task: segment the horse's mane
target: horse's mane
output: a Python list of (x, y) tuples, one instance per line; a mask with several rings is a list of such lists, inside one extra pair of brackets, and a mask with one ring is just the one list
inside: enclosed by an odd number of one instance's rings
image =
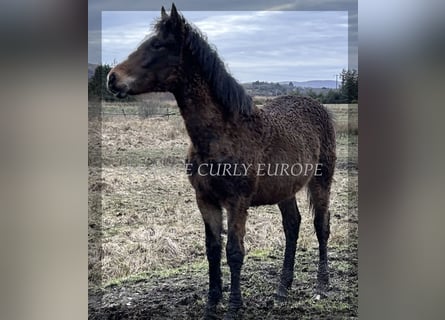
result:
[[(213, 95), (219, 104), (225, 114), (232, 114), (236, 112), (247, 115), (251, 114), (252, 108), (252, 98), (246, 93), (244, 89), (230, 74), (227, 70), (223, 62), (220, 58), (215, 48), (209, 45), (205, 36), (195, 27), (188, 22), (181, 16), (183, 25), (184, 45), (190, 52), (200, 66), (204, 78), (210, 86)], [(160, 19), (155, 25), (155, 29), (159, 32), (168, 26), (167, 19)]]

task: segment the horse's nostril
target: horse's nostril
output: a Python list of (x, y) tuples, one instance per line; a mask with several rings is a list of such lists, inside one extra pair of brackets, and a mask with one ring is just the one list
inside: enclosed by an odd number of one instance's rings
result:
[(110, 86), (111, 85), (115, 83), (116, 81), (116, 76), (114, 72), (112, 73), (110, 73), (108, 78), (108, 82)]

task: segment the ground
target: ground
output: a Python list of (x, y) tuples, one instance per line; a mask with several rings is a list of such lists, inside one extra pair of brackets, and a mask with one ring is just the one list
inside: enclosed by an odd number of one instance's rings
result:
[[(189, 142), (180, 117), (140, 119), (136, 116), (109, 116), (99, 123), (92, 118), (90, 124), (90, 153), (89, 282), (89, 319), (200, 319), (204, 308), (208, 281), (203, 225), (182, 163)], [(272, 297), (278, 283), (284, 249), (284, 239), (279, 211), (276, 206), (265, 206), (249, 210), (246, 237), (246, 257), (242, 272), (242, 291), (244, 298), (243, 319), (357, 319), (358, 293), (357, 256), (357, 228), (358, 224), (357, 201), (357, 106), (329, 106), (336, 116), (338, 158), (331, 201), (331, 235), (329, 243), (329, 260), (331, 283), (327, 296), (320, 299), (315, 295), (316, 269), (318, 258), (318, 247), (304, 191), (296, 196), (303, 218), (298, 244), (294, 283), (287, 302), (277, 304)], [(227, 263), (223, 260), (224, 298), (218, 314), (223, 315), (228, 300), (229, 274)], [(101, 168), (93, 165), (99, 157)]]

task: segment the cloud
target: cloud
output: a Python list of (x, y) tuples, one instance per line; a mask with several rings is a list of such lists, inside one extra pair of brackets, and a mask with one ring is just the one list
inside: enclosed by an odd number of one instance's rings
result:
[[(217, 48), (220, 56), (228, 66), (235, 78), (243, 82), (259, 80), (275, 81), (296, 80), (331, 79), (344, 68), (348, 68), (348, 13), (343, 11), (264, 11), (212, 12), (197, 11), (183, 13), (186, 19), (194, 24), (208, 37), (208, 41)], [(149, 32), (149, 23), (159, 16), (157, 12), (104, 12), (102, 16), (102, 56), (105, 63), (110, 63), (114, 60), (121, 61), (133, 50)]]

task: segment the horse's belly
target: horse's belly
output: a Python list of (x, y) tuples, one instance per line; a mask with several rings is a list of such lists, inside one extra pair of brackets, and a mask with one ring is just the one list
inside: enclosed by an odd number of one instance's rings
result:
[(251, 205), (254, 206), (267, 205), (276, 204), (281, 201), (293, 197), (300, 190), (306, 185), (310, 178), (311, 177), (302, 177), (298, 178), (294, 177), (288, 177), (278, 176), (276, 177), (265, 177), (259, 180), (257, 186), (256, 191), (253, 195), (251, 201)]

